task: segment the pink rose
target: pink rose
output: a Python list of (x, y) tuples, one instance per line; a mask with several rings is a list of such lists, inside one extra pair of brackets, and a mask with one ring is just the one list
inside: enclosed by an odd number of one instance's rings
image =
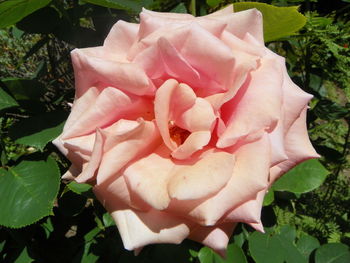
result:
[(279, 176), (306, 159), (318, 157), (309, 140), (306, 128), (306, 115), (307, 105), (312, 96), (304, 92), (292, 82), (288, 76), (283, 58), (272, 52), (264, 46), (261, 13), (255, 9), (234, 13), (230, 6), (210, 15), (196, 18), (188, 14), (160, 13), (144, 10), (140, 15), (140, 25), (120, 21), (115, 24), (101, 47), (72, 50), (72, 55), (76, 84), (76, 94), (71, 113), (61, 135), (54, 141), (58, 148), (68, 157), (72, 164), (65, 177), (74, 177), (77, 182), (91, 183), (97, 197), (111, 214), (115, 221), (126, 249), (134, 250), (151, 243), (179, 243), (186, 238), (200, 242), (223, 254), (230, 236), (237, 222), (244, 222), (263, 232), (260, 215), (263, 198), (268, 188)]

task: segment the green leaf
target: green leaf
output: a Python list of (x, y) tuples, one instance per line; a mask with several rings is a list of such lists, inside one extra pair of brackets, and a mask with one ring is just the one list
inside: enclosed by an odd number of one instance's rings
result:
[(59, 189), (60, 176), (58, 167), (55, 161), (49, 157), (46, 161), (42, 160), (32, 161), (23, 161), (16, 166), (8, 169), (0, 168), (0, 225), (13, 228), (19, 228), (31, 224), (48, 215), (51, 213), (54, 201)]
[(115, 224), (115, 222), (111, 215), (107, 212), (108, 213), (104, 213), (102, 219), (104, 226), (107, 227), (114, 226)]
[(223, 3), (223, 0), (206, 0), (206, 2), (210, 7), (214, 7), (218, 6), (222, 1)]
[(240, 2), (238, 3), (234, 3), (234, 8), (235, 12), (254, 8), (258, 9), (262, 13), (263, 17), (264, 36), (265, 42), (267, 42), (295, 34), (299, 30), (305, 25), (306, 21), (306, 17), (299, 13), (297, 6), (285, 7), (277, 7), (263, 3), (249, 2)]
[(29, 256), (26, 246), (22, 251), (18, 258), (16, 259), (15, 263), (29, 263), (33, 262), (33, 259)]
[(0, 110), (1, 110), (12, 107), (17, 106), (18, 106), (18, 103), (9, 95), (1, 88), (0, 89)]
[(55, 112), (50, 112), (40, 115), (24, 119), (15, 124), (10, 128), (9, 133), (10, 137), (17, 143), (38, 148), (39, 150), (43, 150), (47, 143), (59, 136), (62, 131), (65, 121), (67, 117), (67, 113), (60, 111), (53, 111)]
[(312, 252), (317, 248), (321, 246), (320, 245), (319, 241), (315, 238), (311, 236), (307, 235), (303, 235), (298, 241), (297, 243), (297, 247), (300, 252), (303, 256), (306, 261), (309, 262), (309, 257)]
[(46, 91), (45, 86), (41, 83), (36, 80), (29, 79), (11, 78), (6, 78), (1, 80), (6, 86), (10, 92), (16, 100), (35, 100), (39, 101), (39, 99)]
[(333, 120), (340, 119), (345, 117), (350, 116), (350, 109), (348, 109), (336, 103), (329, 100), (323, 99), (318, 102), (313, 110), (317, 117), (324, 120)]
[(265, 234), (258, 232), (254, 232), (249, 238), (249, 250), (252, 256), (256, 263), (283, 263), (284, 259), (284, 252), (281, 248), (280, 240), (279, 240), (274, 236), (270, 234)]
[(263, 206), (267, 206), (271, 204), (274, 200), (274, 193), (273, 189), (269, 189), (266, 194), (264, 198), (263, 205)]
[(82, 183), (78, 183), (74, 181), (70, 182), (67, 186), (70, 190), (78, 194), (81, 194), (90, 190), (92, 187), (91, 185)]
[(19, 21), (23, 18), (37, 10), (47, 5), (52, 1), (50, 0), (13, 0), (9, 1), (4, 1), (0, 3), (0, 28), (3, 28), (14, 24)]
[(292, 227), (287, 225), (280, 228), (280, 233), (274, 234), (267, 230), (268, 233), (264, 234), (258, 232), (254, 232), (249, 239), (249, 249), (253, 258), (258, 263), (281, 263), (285, 262), (290, 263), (305, 263), (307, 262), (297, 248), (294, 243), (296, 235), (296, 230)]
[(142, 6), (146, 8), (150, 7), (153, 1), (147, 0), (84, 0), (84, 2), (86, 2), (97, 5), (109, 8), (120, 9), (128, 10), (133, 12), (138, 13), (142, 10)]
[(247, 263), (247, 260), (243, 251), (240, 247), (235, 244), (230, 244), (227, 248), (227, 252), (226, 257), (225, 259), (221, 257), (217, 254), (211, 249), (207, 247), (204, 247), (199, 251), (198, 256), (200, 263)]
[(319, 161), (315, 159), (311, 159), (300, 164), (295, 167), (284, 175), (273, 184), (273, 189), (279, 191), (287, 191), (295, 193), (305, 193), (313, 190), (317, 188), (322, 184), (326, 177), (329, 173)]
[[(16, 27), (26, 32), (31, 33), (46, 34), (51, 33), (54, 29), (60, 22), (60, 17), (58, 12), (54, 8), (50, 7), (45, 7), (38, 10), (27, 16), (20, 21), (16, 24)], [(45, 23), (42, 22), (45, 21)]]
[(331, 243), (323, 245), (321, 247), (316, 250), (315, 259), (315, 263), (349, 263), (350, 261), (350, 255), (349, 248), (347, 245), (339, 243)]
[(185, 5), (183, 4), (185, 3), (181, 3), (179, 4), (169, 12), (178, 13), (187, 13), (187, 9)]

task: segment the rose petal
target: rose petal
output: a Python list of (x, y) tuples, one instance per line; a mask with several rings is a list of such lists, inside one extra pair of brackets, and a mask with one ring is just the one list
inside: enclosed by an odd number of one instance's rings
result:
[(192, 229), (190, 233), (189, 238), (211, 248), (216, 252), (223, 257), (227, 256), (226, 255), (226, 251), (229, 240), (236, 225), (235, 223), (225, 223), (227, 224), (222, 224), (215, 226), (197, 226)]
[(217, 18), (224, 21), (228, 24), (225, 30), (242, 39), (245, 37), (246, 33), (250, 34), (262, 44), (264, 44), (263, 33), (263, 27), (262, 25), (263, 21), (261, 12), (254, 8), (226, 15), (227, 16), (218, 16)]
[(120, 20), (115, 24), (114, 24), (106, 38), (103, 45), (107, 51), (110, 56), (114, 57), (118, 60), (122, 62), (127, 61), (126, 57), (129, 49), (136, 40), (139, 29), (139, 24), (130, 23)]
[(209, 154), (195, 163), (196, 164), (189, 165), (179, 169), (169, 182), (168, 189), (170, 196), (179, 200), (190, 200), (202, 198), (213, 194), (217, 192), (225, 186), (231, 176), (234, 165), (234, 159), (233, 155), (225, 152), (216, 152)]
[(307, 130), (306, 121), (306, 117), (307, 107), (305, 107), (300, 116), (292, 125), (288, 131), (285, 137), (285, 151), (288, 157), (288, 160), (282, 162), (272, 167), (270, 171), (270, 184), (271, 184), (284, 173), (286, 172), (301, 162), (313, 158), (317, 158), (321, 157), (316, 153), (309, 139)]
[(281, 88), (282, 82), (282, 73), (280, 67), (274, 59), (263, 59), (259, 68), (251, 73), (251, 79), (246, 84), (246, 86), (241, 88), (231, 102), (225, 104), (222, 108), (222, 117), (227, 124), (226, 131), (220, 137), (217, 143), (217, 147), (222, 148), (228, 147), (235, 144), (239, 139), (243, 139), (247, 141), (253, 140), (261, 137), (264, 131), (272, 131), (276, 126), (279, 119), (282, 105), (282, 92)]
[(151, 100), (129, 96), (116, 88), (108, 87), (103, 89), (97, 98), (94, 104), (90, 105), (88, 109), (80, 115), (78, 119), (67, 129), (63, 132), (62, 137), (64, 139), (88, 134), (100, 127), (105, 127), (116, 121), (123, 118), (134, 119), (139, 117), (152, 118), (153, 105)]
[(176, 49), (167, 39), (163, 38), (159, 38), (156, 45), (153, 45), (146, 49), (142, 52), (137, 55), (133, 61), (142, 67), (150, 78), (152, 79), (165, 78), (163, 79), (171, 78), (178, 79), (191, 85), (197, 83), (200, 79), (200, 75), (183, 57)]
[(182, 160), (189, 158), (192, 154), (201, 149), (208, 144), (211, 138), (211, 134), (210, 131), (197, 131), (199, 132), (194, 132), (189, 135), (189, 136), (182, 145), (181, 145), (171, 153), (171, 156), (177, 159)]
[(179, 84), (176, 80), (169, 79), (157, 90), (154, 103), (154, 109), (157, 126), (165, 144), (170, 150), (176, 150), (177, 144), (171, 139), (169, 131), (169, 123), (173, 118), (171, 117), (178, 115), (176, 111), (181, 112), (188, 109), (190, 107), (195, 103), (195, 94), (188, 86)]
[(79, 97), (86, 92), (89, 88), (97, 85), (98, 83), (102, 83), (106, 86), (110, 86), (124, 90), (137, 95), (142, 95), (149, 94), (154, 92), (154, 88), (144, 71), (135, 64), (131, 63), (120, 63), (113, 60), (109, 60), (105, 58), (101, 58), (97, 52), (93, 56), (90, 48), (88, 54), (85, 49), (74, 49), (71, 53), (75, 76), (76, 97)]
[(177, 125), (184, 129), (185, 129), (191, 132), (204, 131), (211, 131), (213, 127), (216, 117), (214, 113), (213, 109), (210, 103), (204, 99), (200, 98), (197, 98), (193, 106), (184, 112), (175, 120)]
[(266, 189), (260, 191), (254, 198), (243, 203), (235, 208), (226, 215), (225, 216), (224, 215), (223, 222), (243, 222), (249, 224), (255, 224), (253, 225), (257, 227), (262, 224), (261, 223), (261, 212), (263, 200), (265, 195)]
[(105, 137), (103, 133), (98, 129), (96, 129), (96, 134), (94, 146), (91, 156), (91, 157), (86, 167), (82, 172), (80, 175), (75, 178), (76, 182), (81, 183), (85, 183), (89, 181), (90, 180), (94, 179), (95, 175), (95, 173), (97, 170), (102, 158), (105, 139)]
[[(99, 169), (97, 176), (97, 183), (101, 183), (109, 178), (119, 174), (120, 170), (131, 161), (136, 160), (144, 156), (149, 154), (161, 144), (160, 136), (156, 127), (154, 123), (148, 121), (138, 120), (141, 122), (141, 126), (131, 133), (120, 140), (117, 137), (115, 140), (111, 139), (105, 143), (105, 147), (108, 147), (109, 150), (105, 152), (101, 161)], [(110, 135), (105, 137), (112, 137)]]
[(179, 244), (187, 237), (190, 231), (189, 226), (191, 225), (186, 220), (172, 216), (166, 213), (156, 210), (152, 210), (145, 212), (141, 212), (128, 209), (120, 210), (110, 211), (111, 214), (116, 223), (125, 248), (131, 250), (150, 244), (161, 243), (170, 243)]
[(90, 87), (84, 94), (78, 98), (75, 99), (71, 109), (71, 112), (64, 126), (63, 132), (64, 131), (66, 131), (75, 124), (76, 120), (77, 122), (81, 116), (88, 110), (90, 106), (96, 103), (96, 100), (100, 93), (100, 91), (95, 87)]
[[(266, 133), (260, 140), (240, 146), (234, 154), (235, 158), (235, 162), (232, 174), (227, 183), (220, 191), (206, 199), (198, 203), (189, 204), (185, 205), (185, 201), (172, 204), (169, 208), (176, 213), (182, 214), (183, 213), (200, 224), (205, 225), (215, 225), (218, 220), (226, 213), (230, 210), (245, 202), (250, 200), (256, 196), (256, 193), (266, 188), (268, 184), (268, 180), (270, 164), (270, 152), (269, 141)], [(252, 165), (252, 157), (254, 160), (254, 165)], [(197, 183), (203, 181), (200, 178)], [(190, 192), (193, 190), (187, 190)]]
[(173, 174), (172, 171), (175, 165), (169, 158), (169, 150), (163, 147), (150, 155), (133, 163), (124, 171), (124, 175), (128, 182), (132, 191), (139, 195), (143, 200), (156, 209), (161, 210), (165, 209), (170, 202), (170, 197), (167, 190), (167, 185), (170, 179)]

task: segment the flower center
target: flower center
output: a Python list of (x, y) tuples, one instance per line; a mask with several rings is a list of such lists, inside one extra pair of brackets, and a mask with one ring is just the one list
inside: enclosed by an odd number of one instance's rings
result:
[(170, 137), (178, 146), (184, 143), (184, 142), (190, 134), (191, 133), (187, 130), (181, 128), (175, 125), (174, 121), (169, 121), (169, 131)]

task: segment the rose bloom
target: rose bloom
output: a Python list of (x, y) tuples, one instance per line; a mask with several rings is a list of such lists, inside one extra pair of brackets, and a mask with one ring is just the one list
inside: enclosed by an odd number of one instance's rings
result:
[(273, 182), (285, 172), (306, 159), (318, 157), (309, 140), (306, 127), (306, 117), (307, 105), (312, 96), (304, 92), (292, 82), (287, 73), (284, 59), (265, 47), (263, 38), (262, 15), (255, 9), (232, 13), (232, 5), (212, 14), (196, 18), (188, 14), (160, 13), (144, 10), (140, 15), (140, 24), (119, 21), (112, 28), (102, 46), (73, 50), (72, 55), (75, 77), (76, 92), (72, 110), (62, 133), (54, 142), (59, 149), (73, 163), (64, 178), (74, 178), (78, 183), (92, 183), (94, 193), (112, 216), (116, 223), (126, 249), (135, 250), (152, 243), (179, 243), (188, 238), (202, 243), (223, 254), (234, 228), (238, 222), (243, 222), (263, 232), (260, 216), (264, 195)]

